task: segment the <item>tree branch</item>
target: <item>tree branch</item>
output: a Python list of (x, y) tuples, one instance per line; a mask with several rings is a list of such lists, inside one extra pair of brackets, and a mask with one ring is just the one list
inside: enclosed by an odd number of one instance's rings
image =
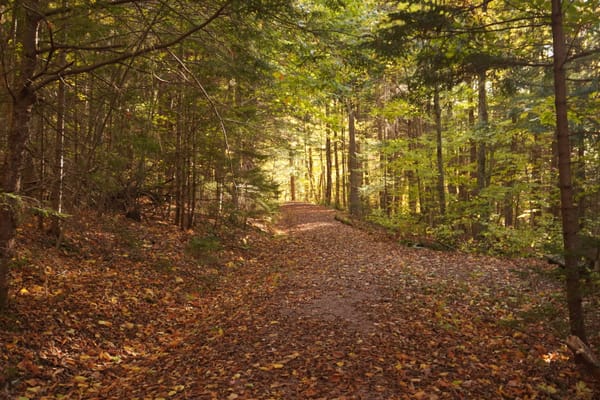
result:
[(95, 3), (90, 7), (89, 5), (83, 6), (70, 6), (57, 8), (43, 12), (43, 17), (49, 17), (69, 13), (76, 9), (80, 9), (84, 8), (88, 10), (107, 8), (113, 6), (126, 4), (130, 3), (134, 3), (145, 2), (149, 0), (112, 0), (114, 1), (103, 2), (99, 2)]
[[(30, 85), (33, 91), (38, 90), (49, 84), (67, 76), (77, 75), (90, 72), (97, 69), (110, 65), (118, 63), (143, 55), (157, 51), (166, 49), (181, 42), (195, 33), (203, 29), (219, 17), (227, 8), (232, 2), (232, 0), (226, 0), (223, 5), (202, 23), (190, 29), (171, 40), (153, 45), (149, 45), (133, 51), (89, 65), (71, 69), (65, 70), (59, 73), (55, 73), (48, 75), (35, 84)], [(124, 3), (129, 1), (122, 0), (118, 3)]]

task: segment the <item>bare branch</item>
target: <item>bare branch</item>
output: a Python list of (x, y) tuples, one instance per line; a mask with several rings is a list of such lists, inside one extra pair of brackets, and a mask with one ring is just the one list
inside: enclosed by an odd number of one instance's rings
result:
[(595, 49), (590, 49), (573, 55), (567, 59), (567, 62), (573, 61), (590, 56), (600, 53), (600, 48), (593, 48)]

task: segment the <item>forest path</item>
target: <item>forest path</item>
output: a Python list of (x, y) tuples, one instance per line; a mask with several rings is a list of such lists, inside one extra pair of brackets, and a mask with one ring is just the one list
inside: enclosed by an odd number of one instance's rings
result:
[[(524, 280), (510, 270), (526, 273), (527, 269), (512, 262), (494, 258), (407, 248), (388, 241), (379, 241), (370, 234), (334, 220), (334, 212), (326, 208), (300, 203), (291, 203), (282, 207), (282, 216), (278, 227), (280, 234), (254, 261), (262, 267), (266, 291), (245, 297), (245, 306), (237, 306), (238, 320), (231, 319), (224, 330), (219, 356), (207, 363), (205, 375), (215, 380), (214, 387), (204, 382), (205, 394), (216, 398), (331, 399), (430, 399), (571, 398), (574, 390), (572, 366), (563, 347), (549, 327), (535, 318), (538, 306), (547, 311), (554, 287), (533, 274)], [(223, 387), (223, 373), (231, 377)]]

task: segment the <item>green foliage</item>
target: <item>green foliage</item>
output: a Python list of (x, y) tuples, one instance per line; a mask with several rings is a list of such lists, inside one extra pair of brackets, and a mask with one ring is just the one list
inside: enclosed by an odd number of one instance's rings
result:
[(216, 236), (210, 234), (205, 236), (193, 236), (188, 242), (186, 246), (186, 252), (206, 266), (218, 262), (218, 252), (222, 249), (221, 240)]
[(0, 192), (0, 207), (7, 207), (11, 208), (14, 215), (17, 219), (21, 218), (24, 213), (28, 212), (34, 215), (38, 215), (44, 217), (55, 217), (61, 219), (65, 219), (71, 216), (68, 214), (59, 212), (50, 208), (40, 206), (40, 201), (32, 197), (13, 193)]
[(427, 235), (427, 226), (418, 215), (411, 215), (407, 213), (402, 213), (396, 214), (391, 218), (383, 214), (381, 210), (373, 210), (367, 217), (368, 220), (373, 222), (380, 226), (388, 229), (399, 235), (402, 241), (411, 241), (412, 239)]
[(483, 246), (487, 253), (494, 255), (509, 256), (521, 256), (534, 255), (536, 250), (535, 245), (538, 240), (539, 232), (532, 229), (517, 229), (510, 227), (505, 227), (494, 224), (488, 224), (483, 234), (484, 240)]

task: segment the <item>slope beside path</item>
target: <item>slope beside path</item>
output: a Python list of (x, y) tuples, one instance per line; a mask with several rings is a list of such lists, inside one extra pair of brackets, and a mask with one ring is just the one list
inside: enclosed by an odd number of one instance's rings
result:
[(108, 259), (64, 258), (45, 285), (31, 285), (32, 276), (18, 276), (21, 289), (12, 315), (0, 318), (0, 365), (4, 371), (0, 385), (7, 398), (35, 399), (81, 398), (126, 399), (489, 399), (594, 399), (593, 384), (577, 371), (559, 337), (565, 328), (560, 284), (532, 267), (530, 261), (513, 261), (473, 255), (408, 248), (335, 221), (332, 209), (301, 203), (284, 204), (274, 235), (250, 233), (228, 263), (202, 269), (179, 258), (185, 237), (167, 236), (164, 226), (140, 228), (150, 247), (161, 237), (166, 247), (138, 254), (116, 254)]

